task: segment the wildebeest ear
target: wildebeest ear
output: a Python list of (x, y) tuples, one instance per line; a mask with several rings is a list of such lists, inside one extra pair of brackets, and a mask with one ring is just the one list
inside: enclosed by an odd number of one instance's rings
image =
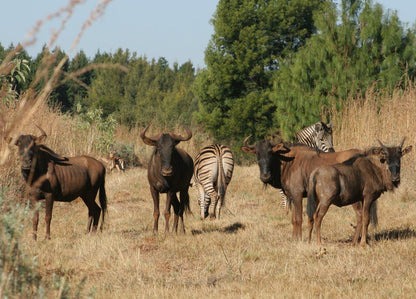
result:
[(35, 138), (35, 143), (38, 144), (43, 143), (46, 138), (47, 138), (47, 134), (46, 133), (40, 126), (36, 125), (37, 128), (41, 131), (41, 135)]
[(382, 147), (374, 147), (370, 149), (369, 152), (370, 154), (375, 155), (381, 155), (385, 156), (386, 154)]
[(402, 150), (402, 156), (408, 153), (412, 150), (412, 145), (407, 146), (405, 149)]
[(275, 152), (283, 153), (287, 153), (291, 150), (290, 149), (286, 147), (283, 143), (279, 143), (277, 144), (272, 147), (272, 151)]
[(330, 121), (327, 125), (327, 126), (330, 130), (332, 127), (332, 121)]
[(253, 154), (256, 153), (256, 148), (254, 147), (243, 146), (242, 149), (244, 152)]

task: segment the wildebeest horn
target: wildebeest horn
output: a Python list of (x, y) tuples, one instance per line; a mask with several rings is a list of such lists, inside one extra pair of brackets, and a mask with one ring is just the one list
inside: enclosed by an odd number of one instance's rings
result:
[(401, 149), (403, 146), (404, 142), (406, 138), (406, 136), (405, 136), (399, 146)]
[(160, 134), (152, 137), (148, 137), (146, 136), (146, 132), (150, 126), (151, 124), (150, 122), (140, 134), (140, 136), (144, 142), (144, 143), (148, 145), (155, 146), (160, 137)]
[(192, 133), (188, 127), (185, 127), (185, 131), (186, 129), (187, 136), (185, 136), (177, 135), (172, 133), (170, 134), (172, 138), (178, 141), (185, 141), (189, 140), (192, 136)]
[(386, 153), (387, 151), (387, 149), (385, 145), (378, 139), (377, 140), (380, 144), (382, 148)]
[(47, 138), (47, 134), (46, 133), (40, 126), (36, 125), (37, 128), (41, 131), (41, 135), (36, 138), (36, 142), (39, 143), (43, 141)]
[(244, 146), (249, 148), (253, 148), (256, 146), (254, 145), (250, 145), (248, 144), (248, 140), (250, 139), (252, 135), (250, 135), (244, 139), (243, 144)]

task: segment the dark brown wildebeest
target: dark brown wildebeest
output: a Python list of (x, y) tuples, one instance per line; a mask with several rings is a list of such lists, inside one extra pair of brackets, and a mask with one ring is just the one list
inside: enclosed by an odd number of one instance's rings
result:
[[(158, 232), (158, 221), (160, 213), (159, 208), (159, 193), (167, 193), (165, 209), (165, 232), (169, 231), (170, 208), (172, 204), (174, 211), (174, 219), (173, 228), (177, 233), (178, 223), (178, 218), (180, 218), (182, 232), (185, 233), (185, 229), (183, 219), (183, 214), (185, 210), (190, 210), (189, 203), (189, 196), (188, 191), (193, 173), (193, 160), (185, 151), (176, 147), (179, 142), (189, 140), (192, 136), (192, 132), (186, 127), (187, 136), (181, 136), (171, 133), (162, 133), (152, 137), (147, 137), (146, 132), (150, 125), (150, 123), (140, 134), (145, 144), (155, 147), (150, 159), (148, 166), (148, 179), (154, 204), (154, 233)], [(180, 200), (178, 200), (176, 192), (180, 192)]]
[[(21, 135), (14, 144), (18, 147), (19, 154), (21, 161), (21, 172), (27, 184), (29, 198), (32, 206), (36, 205), (37, 201), (45, 199), (46, 212), (45, 216), (46, 228), (46, 238), (50, 239), (50, 226), (54, 201), (71, 202), (80, 196), (88, 208), (88, 213), (89, 217), (87, 227), (87, 231), (96, 231), (102, 208), (102, 222), (100, 228), (102, 231), (107, 205), (107, 201), (105, 189), (105, 168), (103, 164), (95, 159), (87, 156), (71, 157), (64, 157), (60, 156), (44, 145), (42, 143), (47, 136), (45, 132), (39, 127), (42, 133), (39, 137), (31, 135)], [(37, 230), (39, 218), (39, 212), (36, 208), (33, 218), (33, 238), (37, 239)], [(101, 208), (96, 204), (95, 200), (98, 190)]]
[(359, 154), (340, 164), (322, 166), (316, 169), (311, 175), (309, 181), (307, 208), (309, 220), (309, 240), (310, 242), (314, 221), (317, 238), (317, 243), (321, 245), (321, 226), (322, 220), (331, 204), (334, 204), (339, 207), (360, 202), (362, 203), (362, 216), (359, 218), (353, 240), (353, 244), (356, 245), (361, 233), (361, 240), (360, 245), (366, 245), (370, 208), (373, 202), (377, 200), (383, 192), (394, 190), (398, 186), (400, 182), (401, 157), (411, 151), (412, 145), (403, 149), (404, 138), (399, 146), (387, 147), (380, 142), (381, 147), (375, 147), (370, 149), (364, 153)]
[[(249, 136), (244, 140), (242, 150), (248, 153), (256, 154), (258, 163), (260, 170), (260, 178), (263, 183), (272, 185), (273, 187), (282, 189), (293, 205), (292, 215), (293, 233), (293, 239), (301, 239), (302, 231), (302, 199), (307, 196), (307, 190), (310, 173), (318, 167), (324, 165), (333, 165), (344, 161), (361, 152), (360, 150), (353, 149), (337, 152), (331, 152), (325, 153), (301, 144), (281, 143), (273, 143), (267, 140), (261, 141), (254, 145), (248, 145)], [(358, 204), (352, 206), (356, 212), (358, 221), (358, 215), (361, 208)]]

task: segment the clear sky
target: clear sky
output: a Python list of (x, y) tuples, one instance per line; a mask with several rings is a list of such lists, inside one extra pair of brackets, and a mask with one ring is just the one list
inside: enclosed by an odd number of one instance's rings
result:
[[(93, 23), (85, 32), (73, 53), (83, 50), (91, 59), (99, 49), (103, 52), (113, 52), (120, 48), (129, 50), (149, 59), (163, 57), (167, 59), (170, 64), (177, 62), (181, 64), (190, 60), (196, 67), (204, 67), (204, 53), (213, 32), (213, 27), (210, 21), (215, 12), (218, 0), (113, 0), (108, 6), (103, 16)], [(0, 20), (0, 43), (5, 47), (23, 41), (38, 20), (45, 19), (47, 15), (55, 12), (69, 3), (69, 0), (0, 0), (0, 8), (2, 12)], [(95, 0), (71, 0), (85, 2), (77, 6), (55, 45), (59, 45), (63, 51), (70, 55), (72, 45), (82, 26), (99, 1)], [(414, 25), (416, 18), (416, 0), (378, 0), (384, 7), (397, 10), (400, 20)], [(37, 36), (37, 43), (27, 49), (29, 55), (34, 56), (38, 54), (44, 44), (48, 44), (51, 37), (51, 31), (59, 29), (61, 17), (58, 21), (49, 22), (42, 27)]]

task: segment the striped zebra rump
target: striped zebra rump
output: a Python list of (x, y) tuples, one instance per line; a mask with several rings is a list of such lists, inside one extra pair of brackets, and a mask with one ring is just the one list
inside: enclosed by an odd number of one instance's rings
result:
[(223, 204), (227, 187), (232, 177), (234, 162), (231, 150), (226, 146), (218, 144), (214, 144), (205, 147), (202, 149), (195, 159), (194, 176), (194, 180), (198, 190), (198, 200), (201, 211), (201, 219), (207, 218), (208, 214), (212, 218), (220, 217), (220, 211)]

